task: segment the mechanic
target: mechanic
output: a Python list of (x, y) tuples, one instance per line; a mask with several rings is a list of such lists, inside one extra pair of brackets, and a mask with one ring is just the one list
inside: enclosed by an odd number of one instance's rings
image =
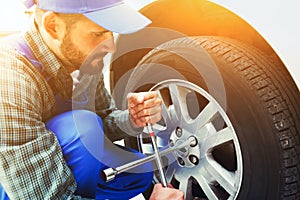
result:
[[(84, 198), (101, 199), (128, 199), (142, 192), (148, 188), (153, 177), (152, 168), (149, 163), (135, 169), (140, 173), (123, 173), (114, 181), (106, 183), (100, 177), (100, 171), (106, 168), (143, 157), (143, 154), (122, 147), (118, 147), (110, 142), (126, 137), (126, 133), (134, 136), (140, 132), (147, 122), (153, 124), (161, 120), (161, 102), (156, 92), (131, 93), (128, 97), (128, 110), (122, 111), (117, 109), (112, 98), (104, 86), (102, 70), (104, 56), (115, 51), (112, 32), (124, 34), (140, 30), (150, 23), (148, 19), (119, 0), (40, 0), (36, 1), (26, 0), (28, 8), (36, 5), (34, 17), (26, 31), (20, 36), (13, 36), (2, 41), (0, 55), (0, 107), (0, 195), (1, 199), (80, 199)], [(156, 184), (149, 199), (183, 199), (183, 192), (172, 188), (165, 188), (160, 184)], [(123, 152), (129, 152), (124, 158)]]

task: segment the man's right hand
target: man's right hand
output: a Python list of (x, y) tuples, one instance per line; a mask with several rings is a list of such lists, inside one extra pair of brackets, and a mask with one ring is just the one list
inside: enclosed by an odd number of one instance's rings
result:
[(154, 188), (150, 197), (150, 200), (184, 200), (184, 194), (181, 190), (175, 189), (170, 185), (170, 183), (168, 187), (163, 187), (162, 184), (156, 184), (154, 187)]

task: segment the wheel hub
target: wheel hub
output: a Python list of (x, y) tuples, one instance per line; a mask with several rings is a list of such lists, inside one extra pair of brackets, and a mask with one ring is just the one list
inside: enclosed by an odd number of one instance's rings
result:
[(178, 166), (191, 168), (199, 164), (200, 156), (200, 147), (198, 144), (197, 138), (190, 132), (187, 130), (177, 127), (172, 133), (169, 142), (169, 147), (177, 146), (181, 144), (187, 140), (191, 140), (191, 145), (180, 149), (174, 152), (173, 154), (179, 165)]

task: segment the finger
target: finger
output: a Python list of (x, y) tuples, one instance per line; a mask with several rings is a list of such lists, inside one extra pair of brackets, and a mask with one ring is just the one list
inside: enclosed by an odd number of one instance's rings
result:
[(136, 116), (140, 118), (140, 117), (144, 117), (151, 116), (157, 114), (161, 114), (161, 110), (162, 110), (160, 105), (158, 105), (153, 107), (145, 109), (144, 109), (138, 112), (135, 112)]
[(150, 108), (156, 106), (161, 106), (162, 102), (163, 101), (159, 98), (152, 98), (154, 99), (145, 100), (143, 104), (144, 106), (144, 108)]
[(131, 119), (136, 126), (139, 127), (145, 127), (146, 125), (146, 123), (148, 123), (152, 125), (156, 123), (162, 119), (160, 118), (162, 118), (160, 113), (157, 113), (157, 114), (149, 116), (143, 117), (135, 117), (137, 118), (131, 117)]
[(147, 123), (151, 123), (149, 124), (153, 125), (162, 119), (162, 117), (160, 113), (156, 113), (158, 114), (150, 116), (149, 117), (145, 119), (146, 124)]
[(152, 125), (156, 123), (162, 119), (160, 118), (162, 118), (160, 113), (156, 113), (155, 115), (140, 117), (134, 119), (137, 120), (141, 122), (143, 124), (144, 124), (148, 123)]
[(142, 92), (143, 96), (144, 96), (144, 100), (146, 100), (156, 98), (158, 97), (158, 93), (155, 91), (152, 91), (148, 92)]
[(158, 95), (156, 91), (152, 91), (150, 92), (144, 92), (134, 93), (130, 93), (127, 95), (127, 99), (130, 105), (131, 106), (133, 107), (134, 106), (142, 103), (147, 100), (152, 99), (154, 99), (158, 97)]
[(128, 105), (129, 107), (133, 107), (144, 102), (144, 97), (143, 93), (129, 93), (127, 96)]
[(130, 108), (133, 109), (135, 113), (141, 112), (143, 110), (158, 106), (161, 106), (162, 102), (162, 100), (158, 98), (154, 99), (150, 99), (145, 101), (144, 102), (143, 104), (139, 104), (133, 107)]

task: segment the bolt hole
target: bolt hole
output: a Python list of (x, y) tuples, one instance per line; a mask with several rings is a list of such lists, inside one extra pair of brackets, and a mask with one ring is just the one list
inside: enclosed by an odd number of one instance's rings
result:
[(198, 165), (199, 161), (199, 158), (198, 157), (194, 155), (190, 155), (189, 158), (190, 162), (194, 164), (194, 165)]
[(177, 127), (176, 130), (176, 135), (177, 137), (181, 137), (182, 135), (182, 129), (179, 127)]
[(177, 158), (179, 159), (177, 159), (179, 164), (182, 166), (186, 165), (185, 164), (184, 160), (180, 157)]

